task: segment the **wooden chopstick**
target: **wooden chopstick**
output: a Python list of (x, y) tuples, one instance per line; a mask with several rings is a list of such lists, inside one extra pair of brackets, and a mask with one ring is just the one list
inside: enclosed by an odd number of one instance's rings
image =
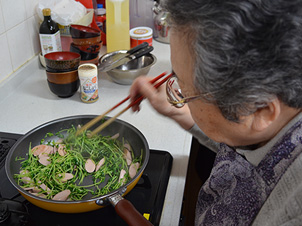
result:
[[(80, 134), (91, 127), (98, 122), (106, 115), (119, 106), (125, 102), (130, 99), (130, 95), (124, 99), (108, 110), (102, 114), (93, 119), (80, 128), (76, 133), (76, 136)], [(153, 84), (158, 80), (160, 79), (168, 73), (166, 72), (164, 72), (156, 77), (149, 82), (152, 84)]]
[[(139, 96), (138, 98), (121, 111), (114, 116), (109, 119), (103, 123), (89, 134), (91, 136), (92, 136), (104, 129), (106, 127), (114, 121), (115, 121), (117, 117), (118, 117), (129, 109), (133, 106), (139, 103), (143, 100), (144, 97), (143, 96)], [(173, 72), (156, 84), (153, 86), (157, 89), (158, 88), (170, 78), (173, 74)]]

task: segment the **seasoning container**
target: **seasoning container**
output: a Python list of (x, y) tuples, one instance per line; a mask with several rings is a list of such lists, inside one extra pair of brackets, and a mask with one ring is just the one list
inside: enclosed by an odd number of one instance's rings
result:
[(106, 20), (106, 10), (107, 9), (103, 8), (103, 4), (97, 4), (97, 8), (96, 13), (97, 14), (96, 21), (97, 25), (101, 31), (106, 32), (105, 28), (104, 27), (104, 23)]
[(61, 41), (60, 36), (60, 31), (58, 25), (52, 20), (51, 15), (51, 10), (48, 8), (46, 8), (42, 10), (44, 18), (44, 19), (40, 26), (39, 31), (39, 35), (42, 53), (43, 57), (46, 54), (51, 52), (62, 51)]
[(81, 99), (83, 102), (88, 103), (92, 103), (98, 100), (98, 70), (96, 64), (87, 63), (83, 64), (78, 67), (78, 73), (80, 81)]
[(152, 45), (152, 39), (153, 31), (151, 28), (147, 27), (135, 27), (130, 30), (130, 32), (131, 48), (132, 48), (141, 44), (144, 42), (147, 42), (151, 47)]

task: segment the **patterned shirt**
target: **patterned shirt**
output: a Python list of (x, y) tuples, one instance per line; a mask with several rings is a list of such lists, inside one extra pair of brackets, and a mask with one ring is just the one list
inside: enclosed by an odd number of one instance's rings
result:
[[(273, 190), (288, 168), (302, 152), (302, 114), (300, 114), (278, 133), (278, 135), (267, 144), (259, 149), (251, 151), (249, 150), (235, 149), (224, 144), (220, 144), (211, 174), (208, 179), (202, 187), (200, 191), (196, 207), (196, 216), (195, 225), (251, 225)], [(197, 137), (202, 141), (202, 136)], [(207, 139), (205, 143), (210, 143)]]

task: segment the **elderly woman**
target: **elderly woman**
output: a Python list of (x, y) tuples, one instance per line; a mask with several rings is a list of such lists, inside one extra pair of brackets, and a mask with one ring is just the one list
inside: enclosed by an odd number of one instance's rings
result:
[[(173, 119), (197, 138), (202, 143), (218, 153), (210, 176), (200, 190), (196, 208), (196, 225), (302, 225), (302, 116), (301, 112), (302, 104), (302, 1), (296, 0), (166, 0), (160, 2), (170, 14), (171, 24), (171, 62), (175, 76), (168, 81), (166, 90), (155, 90), (146, 77), (139, 77), (132, 86), (130, 93), (132, 100), (138, 94), (144, 95), (158, 112)], [(133, 110), (138, 111), (140, 106), (134, 106)]]

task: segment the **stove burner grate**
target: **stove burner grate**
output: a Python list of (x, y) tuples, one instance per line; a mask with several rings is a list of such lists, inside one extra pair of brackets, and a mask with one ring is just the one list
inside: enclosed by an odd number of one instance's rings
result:
[(0, 132), (0, 168), (2, 168), (4, 166), (5, 160), (7, 154), (10, 149), (21, 135), (17, 134), (5, 133)]
[(30, 217), (29, 218), (29, 213), (27, 207), (21, 202), (15, 200), (11, 200), (2, 198), (0, 200), (0, 225), (3, 226), (24, 226), (28, 225)]

